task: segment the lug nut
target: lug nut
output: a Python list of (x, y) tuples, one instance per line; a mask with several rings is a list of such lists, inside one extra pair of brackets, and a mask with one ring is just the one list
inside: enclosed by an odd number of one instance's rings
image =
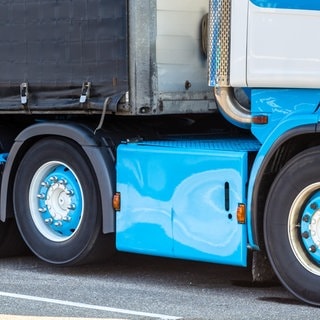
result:
[(52, 218), (47, 218), (46, 220), (45, 218), (45, 223), (48, 224), (52, 224), (53, 220)]
[(310, 219), (309, 215), (304, 215), (306, 216), (303, 216), (302, 220), (305, 222), (309, 222), (310, 220)]
[(315, 253), (317, 249), (315, 245), (312, 245), (309, 249), (309, 250), (311, 253)]
[(74, 194), (73, 190), (66, 190), (66, 195), (71, 196), (75, 195)]
[(48, 188), (50, 187), (48, 186), (50, 186), (48, 182), (44, 181), (42, 183), (41, 181), (41, 186)]
[(319, 207), (318, 206), (316, 202), (312, 202), (314, 203), (311, 203), (310, 208), (314, 210), (315, 210)]
[(309, 233), (306, 231), (302, 233), (302, 237), (306, 239), (310, 238), (309, 237)]

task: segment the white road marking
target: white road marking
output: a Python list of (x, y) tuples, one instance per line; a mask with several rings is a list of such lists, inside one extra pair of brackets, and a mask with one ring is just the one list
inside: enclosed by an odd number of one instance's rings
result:
[(117, 313), (129, 315), (133, 315), (147, 317), (161, 319), (174, 320), (183, 319), (180, 317), (159, 314), (136, 311), (124, 309), (114, 308), (103, 306), (74, 302), (54, 299), (40, 297), (27, 295), (18, 294), (6, 292), (0, 292), (0, 296), (8, 297), (12, 298), (28, 300), (62, 305), (75, 307), (80, 308), (91, 309)]

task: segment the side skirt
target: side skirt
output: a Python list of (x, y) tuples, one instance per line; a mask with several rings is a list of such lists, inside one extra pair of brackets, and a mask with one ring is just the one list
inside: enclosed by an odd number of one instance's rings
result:
[(157, 141), (121, 144), (117, 151), (117, 190), (121, 196), (121, 209), (116, 214), (116, 246), (118, 250), (146, 254), (210, 262), (243, 266), (247, 265), (247, 226), (237, 222), (237, 208), (240, 203), (246, 204), (246, 186), (248, 175), (248, 153), (256, 150), (255, 140), (225, 140), (216, 140)]

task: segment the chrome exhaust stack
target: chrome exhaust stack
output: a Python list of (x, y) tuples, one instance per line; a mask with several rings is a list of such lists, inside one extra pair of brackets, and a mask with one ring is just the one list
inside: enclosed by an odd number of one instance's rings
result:
[(250, 128), (252, 120), (250, 109), (240, 104), (236, 99), (233, 88), (230, 85), (230, 49), (231, 27), (231, 0), (210, 0), (209, 14), (208, 39), (209, 44), (208, 49), (209, 77), (209, 86), (214, 87), (214, 94), (220, 111), (228, 121), (242, 128)]

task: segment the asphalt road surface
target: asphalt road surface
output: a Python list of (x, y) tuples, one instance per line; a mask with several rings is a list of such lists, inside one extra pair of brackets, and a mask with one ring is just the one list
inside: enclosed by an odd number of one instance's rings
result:
[(281, 285), (277, 284), (261, 287), (252, 287), (250, 280), (250, 274), (247, 269), (186, 261), (122, 254), (117, 254), (113, 260), (105, 264), (69, 268), (53, 267), (32, 256), (0, 259), (0, 320), (81, 319), (216, 319), (317, 319), (320, 315), (320, 309), (302, 304), (289, 294)]

